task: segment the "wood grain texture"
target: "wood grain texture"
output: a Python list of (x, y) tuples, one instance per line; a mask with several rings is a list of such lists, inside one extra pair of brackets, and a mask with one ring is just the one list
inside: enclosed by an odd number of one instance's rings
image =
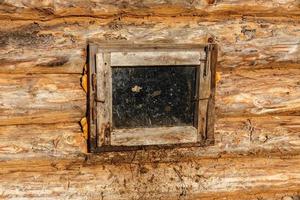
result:
[(252, 70), (237, 70), (230, 72), (221, 73), (221, 80), (217, 83), (216, 98), (216, 104), (217, 110), (216, 112), (218, 117), (229, 116), (274, 115), (278, 114), (283, 115), (300, 115), (300, 68), (296, 69), (292, 69), (278, 68), (280, 69)]
[(176, 144), (183, 143), (197, 143), (197, 129), (192, 126), (175, 126), (173, 127), (167, 127), (149, 128), (145, 128), (123, 129), (117, 129), (112, 131), (111, 136), (111, 145), (117, 145), (115, 146), (122, 145), (127, 146), (150, 145)]
[(263, 18), (246, 16), (234, 19), (224, 19), (221, 21), (208, 20), (206, 21), (198, 17), (180, 17), (176, 18), (156, 17), (146, 17), (142, 19), (131, 18), (109, 19), (99, 19), (74, 17), (65, 19), (57, 18), (47, 22), (25, 21), (18, 21), (0, 20), (1, 31), (0, 32), (0, 56), (1, 64), (0, 73), (81, 73), (86, 60), (86, 53), (87, 41), (98, 40), (109, 42), (127, 40), (125, 41), (140, 43), (148, 42), (185, 43), (206, 43), (210, 37), (217, 42), (219, 46), (218, 69), (248, 68), (256, 68), (287, 67), (298, 68), (300, 61), (299, 52), (300, 32), (298, 28), (300, 22), (299, 19), (285, 18)]
[(112, 118), (112, 82), (111, 62), (110, 57), (111, 57), (110, 53), (100, 53), (95, 55), (96, 57), (96, 68), (95, 66), (96, 72), (96, 94), (95, 98), (97, 106), (95, 109), (97, 114), (96, 123), (97, 123), (96, 130), (97, 135), (98, 145), (101, 146), (109, 145), (111, 141), (110, 134)]
[(80, 75), (63, 75), (57, 74), (53, 75), (17, 74), (12, 75), (4, 74), (0, 74), (0, 112), (1, 110), (0, 119), (0, 125), (27, 124), (48, 123), (48, 124), (60, 122), (79, 122), (80, 120), (85, 114), (86, 95), (80, 85)]
[[(255, 118), (251, 117), (247, 118), (229, 118), (217, 119), (215, 127), (215, 145), (211, 146), (203, 147), (173, 149), (153, 150), (130, 152), (106, 153), (102, 153), (98, 155), (88, 155), (99, 162), (104, 163), (119, 163), (137, 162), (141, 163), (158, 162), (183, 162), (201, 158), (212, 159), (223, 157), (231, 158), (244, 156), (255, 157), (284, 156), (300, 154), (300, 116), (267, 116)], [(49, 157), (67, 158), (79, 156), (85, 152), (86, 148), (80, 128), (77, 123), (60, 124), (24, 125), (0, 126), (0, 160), (8, 160), (19, 159), (26, 160), (30, 159), (34, 160)]]
[(296, 0), (268, 0), (264, 1), (246, 0), (225, 0), (221, 1), (213, 0), (186, 1), (182, 0), (169, 1), (165, 0), (156, 0), (152, 1), (142, 0), (127, 0), (120, 2), (116, 0), (107, 1), (105, 0), (96, 0), (92, 1), (78, 0), (74, 1), (70, 0), (40, 1), (36, 0), (30, 1), (25, 1), (3, 0), (0, 5), (0, 17), (8, 19), (19, 19), (46, 20), (58, 17), (65, 17), (82, 16), (100, 18), (119, 16), (132, 16), (136, 17), (153, 16), (168, 16), (172, 17), (177, 16), (197, 16), (215, 18), (235, 16), (247, 15), (266, 16), (289, 16), (300, 15), (299, 2)]
[(35, 159), (39, 157), (41, 158), (46, 156), (51, 157), (64, 157), (69, 158), (77, 156), (86, 152), (86, 142), (80, 128), (79, 124), (75, 123), (61, 123), (59, 124), (33, 125), (22, 125), (0, 126), (0, 160), (13, 159)]
[[(174, 0), (126, 0), (122, 1), (92, 0), (42, 0), (2, 0), (0, 4), (0, 167), (0, 199), (165, 199), (288, 200), (298, 200), (300, 196), (300, 136), (299, 98), (300, 35), (299, 24), (300, 8), (298, 0), (203, 0), (196, 1)], [(78, 123), (86, 111), (86, 97), (80, 86), (80, 75), (86, 62), (87, 43), (94, 40), (113, 42), (123, 40), (139, 43), (149, 42), (160, 43), (205, 43), (209, 40), (218, 43), (219, 51), (217, 71), (219, 75), (216, 94), (217, 116), (215, 128), (215, 145), (206, 147), (112, 153), (105, 153), (97, 155), (85, 154), (86, 145)]]
[(120, 67), (127, 66), (149, 66), (160, 65), (164, 66), (173, 65), (200, 65), (200, 61), (201, 57), (199, 51), (176, 51), (172, 52), (160, 51), (160, 53), (157, 49), (155, 52), (128, 52), (124, 53), (120, 52), (115, 52), (111, 53), (111, 58), (112, 66), (116, 66)]
[(196, 160), (188, 162), (174, 163), (131, 164), (115, 165), (108, 164), (104, 165), (90, 160), (84, 161), (83, 159), (71, 160), (41, 160), (28, 162), (24, 161), (0, 162), (0, 180), (2, 185), (0, 188), (1, 198), (16, 199), (20, 198), (27, 199), (31, 198), (38, 199), (136, 199), (165, 199), (169, 200), (178, 199), (258, 199), (253, 196), (273, 196), (279, 193), (283, 196), (288, 195), (297, 197), (299, 193), (300, 175), (300, 158), (297, 156), (289, 158), (246, 158), (203, 160)]
[[(43, 123), (72, 122), (78, 122), (85, 115), (86, 105), (86, 95), (80, 85), (80, 75), (43, 74), (9, 74), (0, 74), (0, 96), (1, 102), (0, 107), (1, 111), (0, 120), (0, 125)], [(250, 71), (246, 70), (232, 71), (226, 71), (221, 74), (221, 79), (217, 85), (216, 96), (217, 117), (234, 116), (242, 116), (281, 115), (299, 115), (300, 109), (300, 93), (299, 91), (300, 69), (264, 69)]]

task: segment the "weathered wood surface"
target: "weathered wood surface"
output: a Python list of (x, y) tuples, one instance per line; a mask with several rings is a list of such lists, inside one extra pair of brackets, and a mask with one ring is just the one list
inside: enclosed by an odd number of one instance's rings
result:
[(263, 18), (246, 16), (242, 18), (218, 21), (211, 19), (206, 21), (198, 17), (182, 17), (174, 18), (150, 17), (143, 19), (130, 18), (112, 19), (101, 19), (74, 17), (63, 19), (59, 18), (45, 22), (40, 22), (28, 20), (20, 21), (0, 20), (0, 58), (1, 64), (0, 73), (81, 73), (83, 65), (86, 61), (85, 51), (87, 46), (87, 40), (91, 40), (96, 39), (108, 41), (124, 40), (143, 43), (148, 41), (159, 42), (190, 43), (206, 43), (209, 38), (213, 38), (219, 45), (218, 69), (247, 68), (257, 68), (290, 67), (299, 68), (300, 59), (299, 41), (300, 35), (299, 26), (300, 22), (299, 18), (295, 19), (289, 18)]
[(80, 85), (80, 75), (74, 74), (76, 75), (49, 74), (45, 75), (39, 74), (0, 74), (0, 125), (25, 124), (29, 124), (48, 123), (48, 124), (60, 122), (79, 122), (81, 118), (85, 115), (86, 99), (86, 95)]
[(96, 77), (97, 87), (93, 90), (97, 91), (95, 96), (97, 100), (96, 105), (97, 115), (97, 119), (95, 120), (97, 124), (95, 133), (99, 135), (97, 139), (99, 146), (108, 145), (111, 143), (110, 133), (112, 118), (112, 81), (111, 76), (112, 78), (112, 73), (110, 67), (111, 66), (110, 53), (104, 53), (102, 54), (96, 54), (96, 60), (94, 61), (96, 64)]
[(261, 199), (260, 196), (273, 199), (281, 198), (287, 196), (298, 198), (300, 190), (300, 160), (299, 156), (287, 158), (242, 158), (208, 159), (196, 160), (188, 162), (172, 163), (156, 163), (144, 164), (132, 163), (120, 165), (109, 164), (104, 165), (88, 160), (81, 159), (65, 160), (59, 160), (17, 161), (4, 162), (0, 163), (0, 183), (1, 181), (0, 194), (3, 199), (94, 199), (144, 199), (159, 199), (164, 200), (187, 199)]
[(53, 157), (64, 157), (68, 158), (72, 157), (77, 156), (85, 152), (87, 148), (86, 143), (81, 131), (79, 124), (75, 123), (61, 123), (59, 124), (31, 125), (22, 125), (0, 126), (0, 160), (7, 159), (35, 159), (39, 157), (41, 158), (46, 156)]
[[(0, 125), (25, 124), (68, 122), (79, 122), (81, 118), (85, 115), (86, 105), (86, 95), (80, 85), (80, 75), (74, 74), (0, 74), (0, 107), (1, 111), (0, 118)], [(247, 70), (225, 71), (220, 74), (221, 79), (217, 85), (216, 97), (217, 117), (234, 116), (256, 116), (276, 114), (277, 115), (299, 115), (300, 111), (300, 68), (298, 69), (264, 69), (249, 71)]]
[[(88, 155), (102, 163), (126, 163), (134, 161), (141, 162), (175, 162), (184, 161), (202, 158), (235, 157), (245, 156), (260, 157), (296, 155), (300, 154), (300, 116), (265, 116), (267, 117), (247, 118), (226, 118), (217, 120), (215, 130), (215, 145), (201, 148), (197, 147), (189, 149), (184, 148), (171, 150), (154, 150), (119, 153), (105, 153), (97, 155)], [(48, 157), (54, 157), (67, 158), (79, 156), (85, 152), (86, 146), (78, 123), (68, 123), (66, 124), (23, 125), (0, 126), (0, 160), (25, 159), (38, 159)]]
[(149, 52), (128, 52), (124, 53), (120, 52), (112, 52), (111, 55), (111, 65), (120, 67), (127, 66), (144, 66), (165, 65), (165, 66), (172, 65), (199, 65), (201, 61), (200, 60), (205, 58), (201, 57), (201, 56), (199, 51), (180, 51), (168, 52), (160, 50), (161, 51), (155, 50), (157, 51)]
[(224, 0), (220, 1), (216, 0), (205, 0), (193, 1), (177, 0), (173, 1), (161, 0), (148, 1), (144, 0), (127, 0), (120, 2), (116, 0), (107, 1), (105, 0), (87, 1), (83, 0), (70, 0), (40, 1), (36, 0), (30, 1), (3, 0), (0, 5), (0, 17), (8, 19), (18, 19), (45, 20), (57, 17), (71, 17), (76, 16), (95, 17), (100, 17), (131, 16), (135, 17), (156, 16), (168, 16), (172, 17), (177, 16), (197, 16), (205, 18), (221, 18), (233, 16), (251, 15), (262, 16), (295, 16), (300, 15), (299, 1), (295, 0), (267, 0), (263, 1), (249, 0)]
[[(90, 1), (81, 0), (27, 1), (3, 0), (0, 4), (0, 167), (0, 199), (183, 199), (229, 199), (298, 200), (300, 192), (300, 157), (299, 78), (300, 54), (300, 8), (298, 0), (224, 0), (174, 1), (156, 0), (152, 1), (126, 0), (121, 2), (100, 0)], [(218, 81), (216, 94), (217, 118), (215, 132), (216, 145), (201, 148), (115, 153), (106, 153), (98, 155), (85, 155), (86, 145), (78, 123), (86, 112), (85, 95), (80, 86), (80, 75), (86, 62), (86, 49), (88, 41), (94, 40), (117, 41), (123, 40), (141, 43), (147, 42), (204, 43), (211, 39), (219, 44)]]
[(218, 117), (227, 116), (236, 116), (267, 115), (300, 115), (300, 68), (294, 69), (278, 68), (280, 69), (244, 70), (239, 70), (221, 73), (220, 80), (217, 85), (216, 94), (216, 112)]
[(129, 129), (117, 129), (111, 132), (111, 145), (118, 145), (133, 146), (146, 145), (167, 144), (190, 143), (197, 143), (197, 129), (192, 126), (173, 126), (175, 127), (143, 128), (136, 128), (128, 130)]

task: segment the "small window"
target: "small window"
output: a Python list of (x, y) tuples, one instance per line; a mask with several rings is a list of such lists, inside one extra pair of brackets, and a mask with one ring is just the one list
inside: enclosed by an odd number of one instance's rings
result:
[(215, 67), (217, 58), (217, 48), (215, 44), (199, 45), (175, 45), (157, 44), (153, 45), (119, 44), (89, 44), (89, 143), (91, 152), (118, 151), (134, 150), (152, 148), (167, 148), (200, 146), (212, 144), (214, 140), (213, 134), (214, 130), (214, 104), (215, 82)]

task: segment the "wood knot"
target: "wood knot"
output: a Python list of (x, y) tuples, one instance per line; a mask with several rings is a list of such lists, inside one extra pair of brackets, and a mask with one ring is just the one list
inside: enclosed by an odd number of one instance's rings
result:
[(214, 43), (214, 38), (213, 37), (209, 37), (208, 39), (208, 43)]
[(144, 174), (148, 173), (149, 169), (143, 166), (142, 165), (139, 169), (140, 173), (143, 174)]
[(207, 0), (207, 4), (211, 5), (216, 3), (216, 0)]

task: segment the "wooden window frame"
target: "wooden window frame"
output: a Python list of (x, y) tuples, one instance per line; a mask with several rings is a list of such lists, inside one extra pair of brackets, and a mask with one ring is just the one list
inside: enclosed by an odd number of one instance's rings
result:
[[(89, 148), (89, 152), (125, 151), (145, 149), (153, 149), (200, 146), (210, 145), (214, 143), (214, 113), (215, 91), (215, 77), (217, 58), (217, 44), (135, 44), (125, 44), (89, 43), (89, 51), (88, 72), (89, 76), (88, 83), (89, 87), (88, 92), (88, 96)], [(179, 130), (184, 133), (184, 131), (194, 131), (180, 127), (169, 127), (126, 129), (112, 130), (111, 126), (112, 122), (112, 85), (111, 70), (113, 66), (122, 67), (147, 66), (153, 66), (190, 65), (197, 66), (197, 92), (196, 115), (196, 142), (189, 143), (163, 144), (156, 144), (127, 146), (117, 142), (112, 142), (111, 137), (113, 133), (120, 132), (117, 135), (124, 132), (145, 133), (158, 132), (165, 131), (169, 133)]]

